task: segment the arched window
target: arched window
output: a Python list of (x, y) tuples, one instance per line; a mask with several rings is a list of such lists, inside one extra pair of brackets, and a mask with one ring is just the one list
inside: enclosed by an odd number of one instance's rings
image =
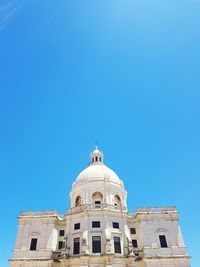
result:
[(75, 202), (75, 207), (77, 207), (81, 206), (81, 197), (79, 196), (77, 196)]
[(100, 208), (103, 200), (103, 196), (102, 193), (98, 192), (94, 192), (92, 196), (92, 204), (96, 205), (95, 206), (95, 207)]
[(121, 200), (121, 199), (117, 193), (114, 197), (114, 205), (117, 206), (121, 206), (122, 205)]

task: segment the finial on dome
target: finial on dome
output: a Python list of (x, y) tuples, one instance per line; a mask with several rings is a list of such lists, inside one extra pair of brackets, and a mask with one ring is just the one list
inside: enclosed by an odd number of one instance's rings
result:
[(98, 141), (96, 141), (95, 144), (95, 150), (99, 150), (98, 147)]
[(90, 153), (91, 164), (92, 163), (103, 163), (103, 154), (99, 149), (97, 143), (97, 141), (95, 147), (95, 148), (93, 152)]

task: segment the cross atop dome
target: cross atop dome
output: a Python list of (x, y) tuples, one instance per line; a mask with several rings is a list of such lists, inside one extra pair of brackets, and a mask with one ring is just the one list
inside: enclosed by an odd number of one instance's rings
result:
[(103, 152), (100, 151), (96, 143), (95, 150), (94, 148), (93, 152), (90, 153), (90, 157), (91, 163), (103, 163), (103, 159), (104, 155), (103, 157)]

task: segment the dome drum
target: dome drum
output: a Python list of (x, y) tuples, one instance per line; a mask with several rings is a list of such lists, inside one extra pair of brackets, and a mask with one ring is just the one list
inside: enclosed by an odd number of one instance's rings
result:
[(112, 206), (119, 207), (126, 207), (126, 192), (120, 192), (114, 188), (107, 189), (103, 188), (98, 188), (98, 192), (96, 188), (90, 188), (86, 187), (88, 188), (88, 192), (79, 191), (75, 191), (71, 196), (71, 208), (77, 207), (85, 205), (90, 205), (96, 207), (99, 205), (103, 205), (108, 204)]

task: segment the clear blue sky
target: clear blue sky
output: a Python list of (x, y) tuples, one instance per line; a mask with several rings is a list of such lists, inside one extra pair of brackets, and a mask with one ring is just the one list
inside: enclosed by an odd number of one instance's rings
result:
[(128, 207), (131, 212), (139, 207), (152, 206), (175, 205), (180, 213), (180, 222), (189, 254), (193, 256), (192, 267), (199, 267), (200, 171), (200, 0), (126, 0), (89, 0), (6, 0), (0, 0), (0, 176), (1, 180), (0, 193), (1, 226), (0, 231), (0, 267), (7, 267), (15, 242), (17, 227), (17, 217), (20, 211), (55, 209), (63, 214), (69, 206), (69, 194), (73, 180), (88, 163), (89, 152), (94, 148), (95, 141), (99, 141), (99, 148), (104, 151), (106, 164), (114, 169), (123, 180), (128, 192)]

